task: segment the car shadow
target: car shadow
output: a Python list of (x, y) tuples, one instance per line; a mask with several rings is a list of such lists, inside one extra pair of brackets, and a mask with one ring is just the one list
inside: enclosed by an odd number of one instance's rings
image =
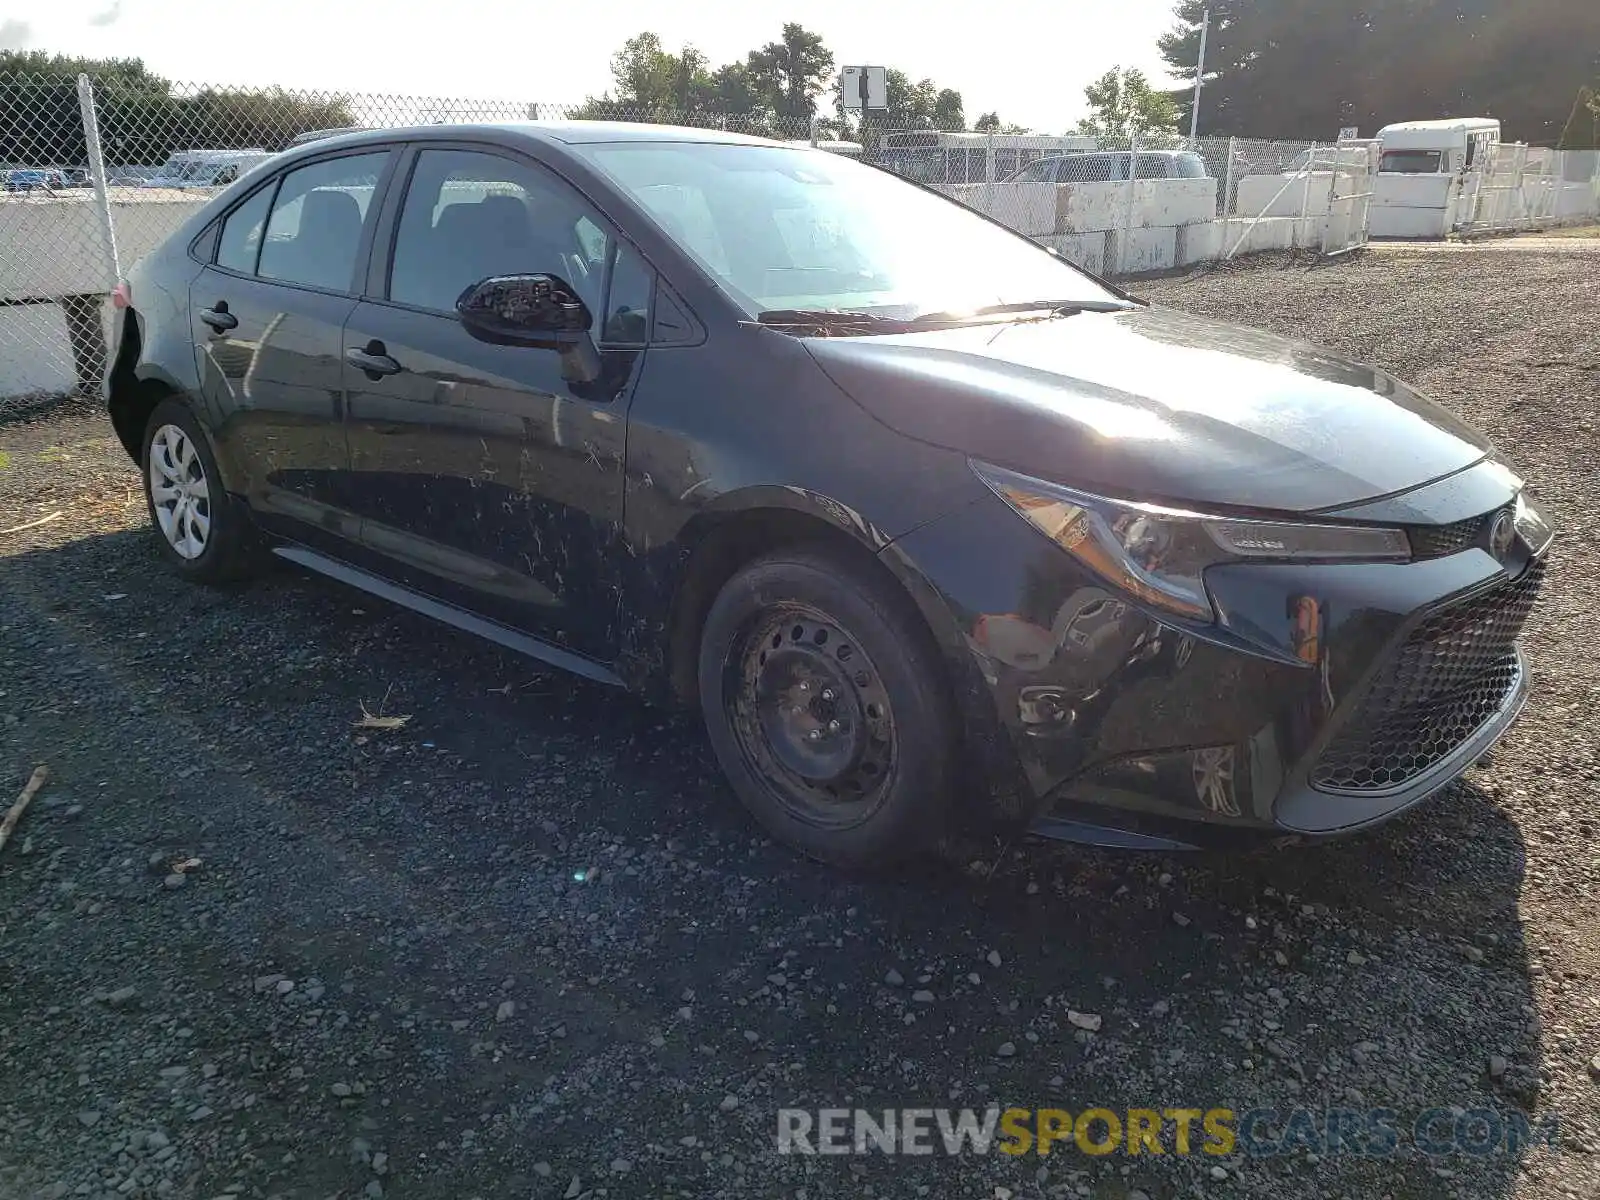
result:
[[(763, 836), (736, 805), (695, 719), (529, 661), (327, 581), (284, 567), (247, 587), (200, 590), (169, 577), (145, 532), (128, 530), (0, 559), (0, 580), (61, 640), (230, 743), (221, 753), (294, 806), (297, 824), (330, 841), (361, 836), (365, 858), (413, 876), (447, 858), (466, 920), (518, 900), (470, 881), (627, 859), (638, 847), (691, 863), (719, 884), (696, 891), (618, 872), (616, 922), (644, 921), (664, 905), (706, 926), (692, 953), (660, 956), (646, 1003), (669, 1009), (685, 989), (712, 998), (769, 969), (773, 944), (821, 922), (837, 936), (822, 974), (841, 996), (868, 997), (858, 1019), (755, 1030), (800, 1065), (818, 1103), (868, 1085), (878, 1105), (996, 1102), (1026, 1106), (1267, 1110), (1243, 1172), (1346, 1193), (1452, 1195), (1470, 1177), (1472, 1196), (1509, 1196), (1523, 1155), (1502, 1147), (1470, 1156), (1458, 1150), (1451, 1110), (1533, 1113), (1538, 1109), (1542, 1039), (1518, 905), (1526, 857), (1520, 830), (1472, 776), (1387, 827), (1340, 842), (1230, 854), (1140, 855), (1072, 847), (1034, 839), (983, 844), (968, 858), (919, 863), (886, 879), (859, 879), (801, 860)], [(1377, 1158), (1280, 1136), (1294, 1110), (1393, 1111), (1399, 1146)], [(1184, 1162), (1118, 1156), (1100, 1195), (1136, 1185), (1157, 1198), (1187, 1187)], [(935, 1063), (962, 1083), (958, 1099), (902, 1063)], [(361, 728), (362, 715), (406, 717), (398, 729)], [(740, 921), (727, 921), (727, 891), (743, 883)], [(1416, 1120), (1431, 1112), (1425, 1149), (1418, 1153)], [(160, 684), (176, 670), (185, 686), (163, 693)], [(868, 1180), (886, 1167), (856, 1162)]]

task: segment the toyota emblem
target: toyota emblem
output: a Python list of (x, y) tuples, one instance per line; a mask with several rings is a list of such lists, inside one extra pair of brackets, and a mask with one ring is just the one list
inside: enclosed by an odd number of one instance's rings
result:
[(1515, 536), (1515, 523), (1511, 511), (1502, 511), (1496, 515), (1490, 529), (1489, 538), (1489, 550), (1496, 560), (1504, 562), (1511, 550)]

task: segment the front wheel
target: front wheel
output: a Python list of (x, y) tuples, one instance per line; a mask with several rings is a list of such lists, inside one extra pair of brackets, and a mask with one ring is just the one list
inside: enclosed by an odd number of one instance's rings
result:
[(885, 578), (827, 549), (778, 553), (748, 565), (726, 584), (710, 609), (702, 635), (699, 663), (700, 699), (713, 748), (739, 798), (776, 838), (819, 860), (860, 868), (884, 867), (930, 848), (942, 830), (953, 790), (956, 729), (934, 646), (911, 603)]

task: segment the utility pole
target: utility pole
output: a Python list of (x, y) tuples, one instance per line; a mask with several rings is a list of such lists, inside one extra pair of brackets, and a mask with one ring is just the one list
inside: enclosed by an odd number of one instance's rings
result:
[(1209, 9), (1204, 9), (1200, 31), (1199, 50), (1195, 75), (1194, 96), (1191, 114), (1190, 138), (1191, 148), (1196, 139), (1201, 91), (1202, 87), (1209, 22)]

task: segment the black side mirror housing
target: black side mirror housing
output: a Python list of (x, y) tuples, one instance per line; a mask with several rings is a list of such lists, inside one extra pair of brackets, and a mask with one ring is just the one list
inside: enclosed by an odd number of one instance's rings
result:
[(600, 376), (600, 357), (591, 335), (594, 317), (581, 297), (560, 276), (540, 273), (488, 277), (466, 288), (455, 305), (460, 323), (475, 339), (492, 344), (556, 350), (563, 358), (563, 376), (570, 382), (589, 383)]

